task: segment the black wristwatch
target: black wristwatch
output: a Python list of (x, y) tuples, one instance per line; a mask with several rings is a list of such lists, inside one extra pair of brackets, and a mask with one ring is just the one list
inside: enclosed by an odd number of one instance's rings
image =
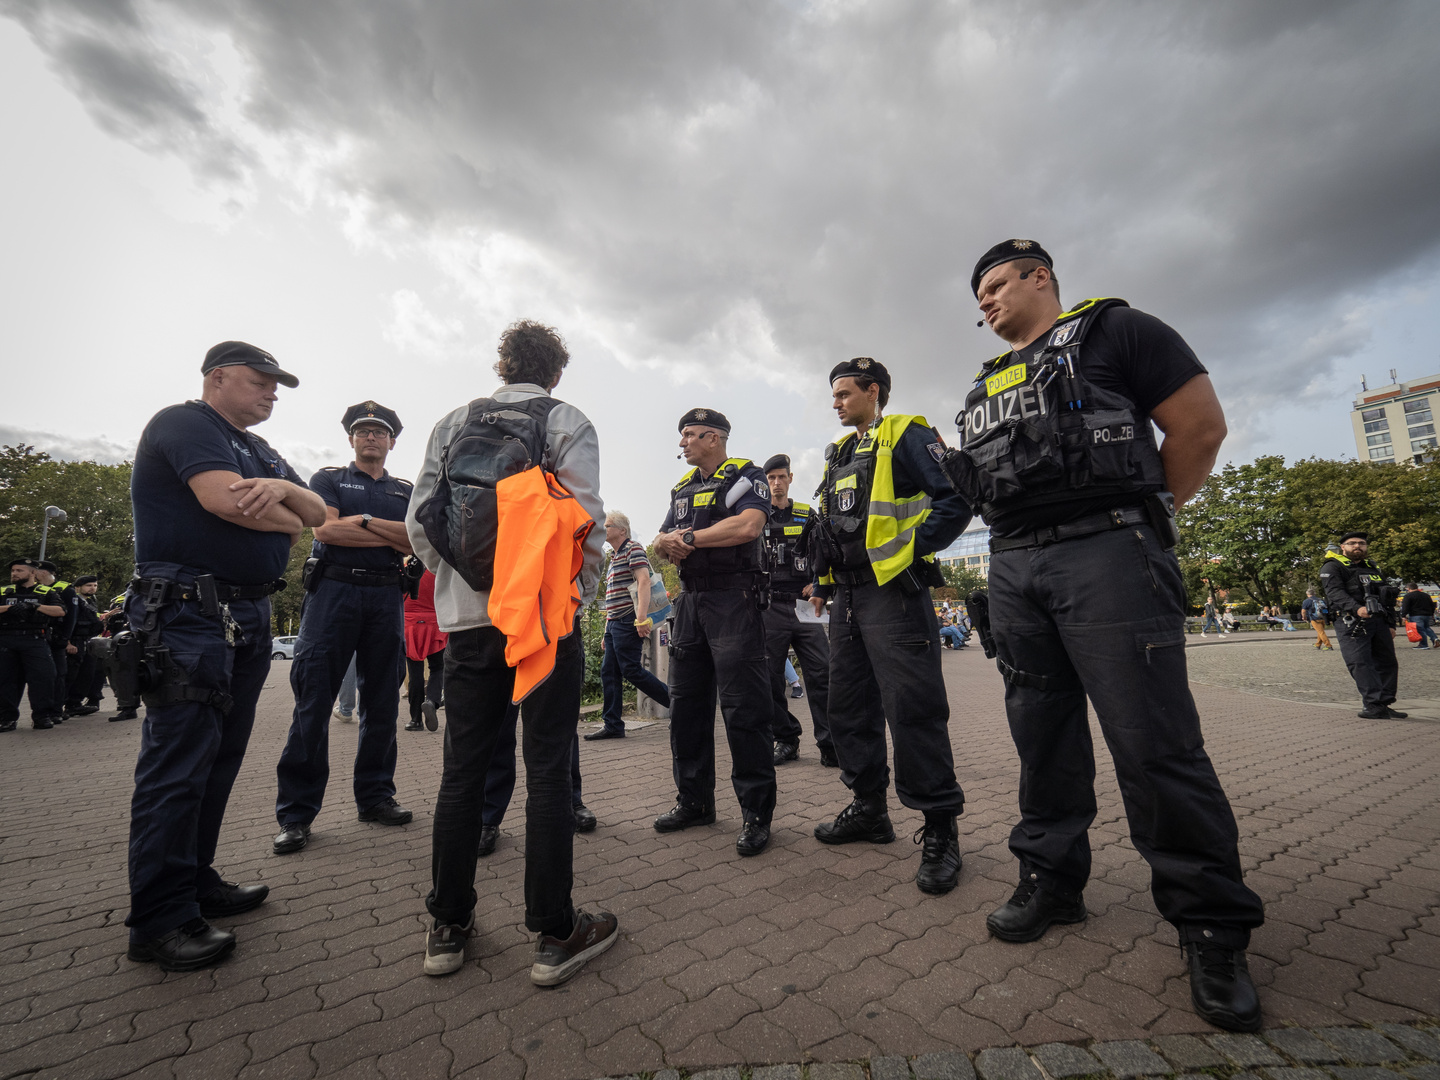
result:
[(366, 513), (361, 516), (361, 527), (368, 530), (370, 527), (370, 523), (373, 519), (373, 515)]
[(687, 530), (681, 537), (683, 543), (691, 547), (695, 547), (695, 535), (693, 530)]

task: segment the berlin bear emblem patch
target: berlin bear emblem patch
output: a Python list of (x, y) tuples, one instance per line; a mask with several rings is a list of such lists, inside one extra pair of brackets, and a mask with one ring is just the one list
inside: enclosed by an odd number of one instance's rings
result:
[(677, 522), (681, 521), (688, 517), (690, 506), (688, 498), (677, 498), (674, 503), (675, 518)]
[(838, 493), (838, 504), (840, 512), (848, 512), (854, 509), (856, 501), (856, 492), (852, 489), (847, 489)]

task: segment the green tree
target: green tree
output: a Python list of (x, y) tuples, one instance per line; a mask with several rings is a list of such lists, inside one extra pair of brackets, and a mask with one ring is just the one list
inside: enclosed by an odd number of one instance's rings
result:
[(959, 563), (941, 565), (941, 571), (945, 581), (945, 585), (932, 591), (935, 599), (963, 602), (969, 593), (977, 589), (983, 590), (987, 589), (987, 580), (979, 571)]
[(278, 635), (298, 633), (301, 606), (304, 598), (304, 592), (302, 584), (303, 567), (311, 552), (313, 540), (313, 531), (307, 527), (302, 532), (300, 540), (291, 549), (284, 577), (287, 583), (285, 589), (272, 595), (272, 632)]

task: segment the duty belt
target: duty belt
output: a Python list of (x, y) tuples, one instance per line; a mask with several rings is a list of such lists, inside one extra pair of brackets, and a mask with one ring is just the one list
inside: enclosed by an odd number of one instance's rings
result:
[(0, 636), (14, 636), (33, 637), (41, 639), (45, 638), (47, 634), (46, 628), (24, 627), (0, 627)]
[(322, 578), (344, 581), (353, 584), (368, 586), (397, 586), (402, 578), (399, 572), (387, 571), (377, 571), (326, 565), (322, 568)]
[(852, 587), (876, 584), (877, 580), (872, 567), (868, 565), (859, 570), (837, 569), (832, 569), (831, 575), (835, 583)]
[[(200, 598), (194, 583), (183, 583), (164, 579), (144, 578), (133, 578), (130, 585), (135, 594), (147, 601), (147, 605), (159, 606), (179, 600), (191, 600)], [(283, 580), (255, 585), (235, 585), (217, 582), (215, 586), (217, 599), (223, 602), (264, 598), (284, 588), (285, 584)]]
[(682, 573), (681, 580), (684, 590), (694, 592), (736, 588), (747, 589), (755, 587), (758, 583), (758, 575), (754, 573), (741, 572), (737, 573), (687, 576)]
[(1149, 524), (1150, 516), (1143, 507), (1128, 507), (1086, 516), (1065, 524), (1041, 528), (1013, 537), (991, 537), (989, 544), (992, 553), (1023, 548), (1037, 547), (1138, 524)]

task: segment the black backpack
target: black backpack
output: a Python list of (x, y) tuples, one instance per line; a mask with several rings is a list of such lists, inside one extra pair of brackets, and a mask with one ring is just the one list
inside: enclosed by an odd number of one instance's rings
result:
[(499, 481), (535, 467), (549, 469), (546, 439), (549, 412), (560, 402), (552, 397), (544, 396), (504, 404), (484, 397), (471, 402), (463, 426), (442, 450), (436, 484), (415, 515), (431, 544), (474, 590), (485, 591), (492, 587), (498, 526), (496, 485)]

